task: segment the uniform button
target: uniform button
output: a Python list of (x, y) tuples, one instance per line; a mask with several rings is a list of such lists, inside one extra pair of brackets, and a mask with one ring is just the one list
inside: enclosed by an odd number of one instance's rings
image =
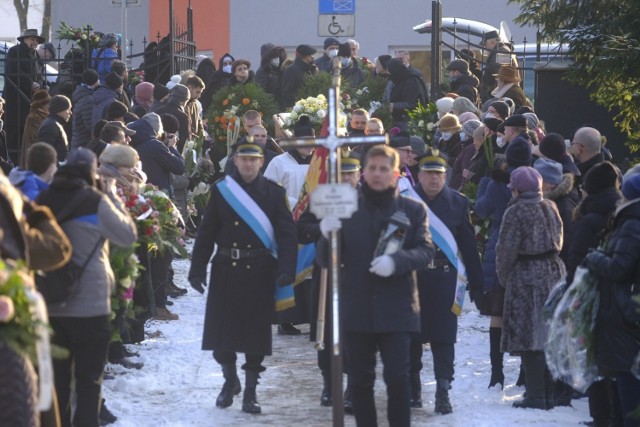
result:
[(232, 262), (232, 266), (234, 267), (238, 264), (236, 262)]
[(246, 265), (246, 268), (249, 269), (252, 267), (250, 265)]
[(237, 247), (238, 246), (237, 243), (234, 242), (232, 245), (233, 247)]
[(238, 220), (237, 222), (236, 220), (234, 223), (234, 226), (238, 226), (239, 224)]
[(248, 243), (247, 248), (251, 248), (251, 245), (249, 244)]

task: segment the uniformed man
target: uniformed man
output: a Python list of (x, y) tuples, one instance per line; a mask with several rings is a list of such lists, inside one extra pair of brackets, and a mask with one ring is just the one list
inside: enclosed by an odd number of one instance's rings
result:
[[(422, 344), (429, 342), (432, 353), (436, 382), (435, 413), (449, 414), (453, 410), (447, 393), (454, 378), (454, 348), (457, 332), (457, 316), (452, 310), (456, 294), (458, 271), (459, 266), (453, 265), (445, 253), (452, 253), (445, 248), (436, 247), (436, 255), (426, 268), (418, 272), (418, 283), (421, 312), (421, 334), (414, 336), (411, 345), (411, 407), (422, 407), (420, 371), (422, 367), (421, 361), (423, 349)], [(453, 254), (460, 254), (465, 268), (472, 301), (481, 298), (483, 274), (476, 241), (474, 228), (470, 222), (468, 198), (446, 186), (446, 177), (447, 161), (434, 149), (429, 148), (424, 155), (418, 158), (420, 169), (418, 176), (419, 182), (414, 189), (420, 199), (426, 203), (429, 209), (429, 224), (440, 236), (447, 237), (447, 233), (454, 239)]]
[[(361, 161), (361, 157), (359, 153), (352, 151), (344, 151), (340, 158), (341, 166), (341, 182), (350, 184), (355, 188), (359, 188)], [(316, 243), (322, 236), (319, 226), (319, 222), (315, 215), (307, 210), (301, 216), (296, 224), (299, 244)], [(321, 406), (332, 406), (331, 385), (331, 347), (327, 344), (324, 349), (318, 351), (317, 359), (323, 380), (323, 387), (320, 400)], [(310, 328), (310, 340), (315, 342), (317, 337), (317, 322), (320, 293), (320, 267), (315, 263), (312, 278), (312, 292)], [(330, 285), (327, 283), (326, 294), (324, 341), (328, 343), (332, 341), (332, 323), (330, 297)], [(353, 408), (348, 380), (344, 403), (346, 413), (353, 413)]]
[(343, 281), (341, 301), (347, 371), (350, 377), (354, 414), (358, 426), (377, 426), (374, 393), (376, 354), (379, 350), (384, 367), (384, 379), (387, 387), (389, 424), (393, 426), (410, 426), (409, 354), (411, 334), (418, 332), (420, 327), (419, 306), (414, 271), (424, 267), (432, 258), (434, 251), (429, 234), (424, 204), (397, 194), (397, 179), (399, 175), (399, 155), (392, 147), (377, 144), (367, 151), (364, 164), (364, 178), (357, 211), (349, 219), (341, 220), (333, 216), (324, 217), (319, 225), (323, 236), (318, 247), (319, 258), (326, 253), (327, 238), (332, 230), (342, 229), (342, 273)]
[(189, 280), (192, 287), (203, 294), (206, 283), (206, 269), (215, 245), (217, 250), (212, 262), (210, 281), (212, 285), (208, 296), (202, 350), (213, 350), (213, 356), (222, 367), (225, 382), (215, 404), (223, 409), (233, 404), (233, 396), (239, 394), (241, 387), (236, 371), (236, 352), (245, 353), (245, 385), (242, 410), (249, 413), (260, 413), (261, 409), (256, 397), (256, 388), (264, 357), (272, 353), (272, 339), (271, 322), (275, 305), (275, 287), (291, 284), (295, 276), (297, 249), (296, 229), (286, 201), (285, 189), (261, 176), (260, 169), (264, 160), (263, 148), (253, 143), (239, 144), (233, 160), (237, 169), (233, 176), (227, 176), (212, 187), (211, 198), (203, 217), (194, 246)]

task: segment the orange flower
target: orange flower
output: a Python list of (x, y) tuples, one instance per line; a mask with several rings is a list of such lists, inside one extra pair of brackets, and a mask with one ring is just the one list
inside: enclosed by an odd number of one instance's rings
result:
[(242, 104), (244, 105), (248, 105), (250, 103), (250, 99), (248, 98), (243, 98), (242, 100)]
[(226, 98), (223, 102), (223, 106), (227, 106), (229, 104), (229, 100), (227, 99)]
[(220, 118), (219, 116), (215, 116), (214, 120), (216, 123), (220, 122)]

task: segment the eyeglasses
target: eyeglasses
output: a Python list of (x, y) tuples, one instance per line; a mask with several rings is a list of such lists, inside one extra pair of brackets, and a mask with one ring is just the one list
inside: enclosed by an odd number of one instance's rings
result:
[(399, 151), (403, 151), (409, 154), (413, 154), (415, 152), (410, 148), (398, 148), (395, 150)]

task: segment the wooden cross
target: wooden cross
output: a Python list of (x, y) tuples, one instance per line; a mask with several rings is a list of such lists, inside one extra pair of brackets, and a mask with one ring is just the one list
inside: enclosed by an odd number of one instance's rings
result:
[[(337, 135), (338, 123), (341, 70), (340, 57), (333, 58), (332, 85), (328, 92), (328, 112), (329, 119), (328, 136), (324, 138), (297, 138), (280, 140), (279, 143), (282, 148), (326, 147), (329, 152), (329, 184), (320, 184), (317, 186), (335, 186), (341, 183), (339, 152), (344, 145), (363, 145), (388, 144), (388, 134), (380, 136), (341, 137)], [(339, 251), (339, 235), (338, 231), (332, 231), (330, 241), (330, 256), (332, 311), (332, 340), (331, 365), (332, 373), (333, 427), (344, 427), (344, 412), (342, 372), (343, 374), (340, 331), (339, 296), (340, 292), (339, 277), (340, 256)], [(324, 292), (321, 292), (320, 298), (324, 299)], [(322, 349), (322, 343), (318, 349)]]

